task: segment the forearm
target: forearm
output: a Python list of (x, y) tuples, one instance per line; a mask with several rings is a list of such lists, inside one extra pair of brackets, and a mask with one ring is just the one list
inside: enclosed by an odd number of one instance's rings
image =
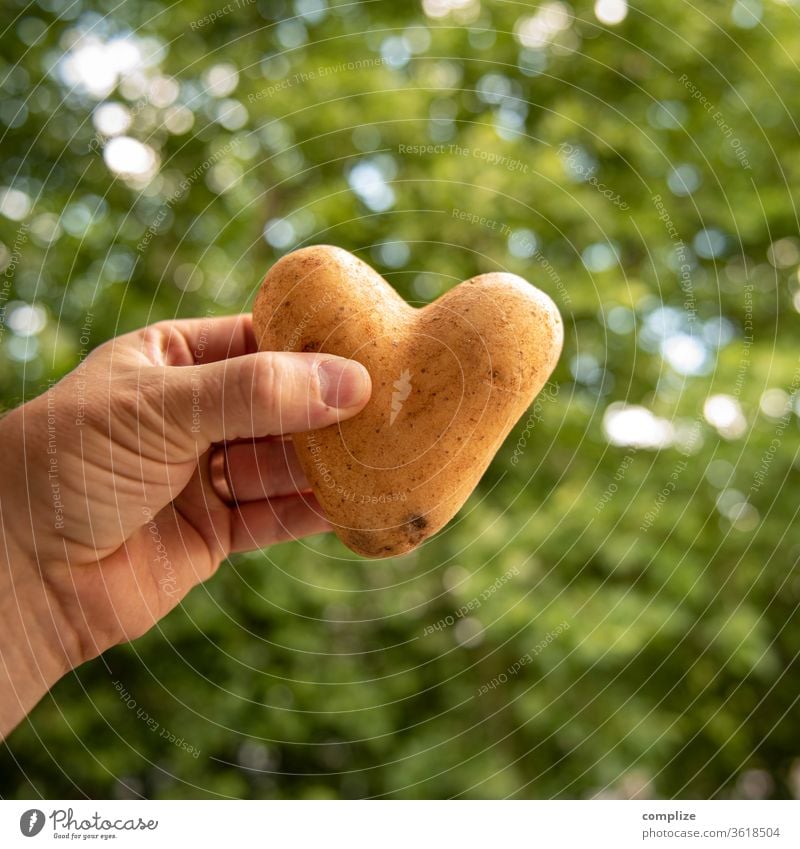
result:
[[(72, 648), (68, 641), (69, 636), (59, 625), (60, 613), (54, 606), (34, 564), (10, 545), (4, 527), (0, 544), (0, 739), (4, 739), (31, 710), (46, 693), (71, 667), (69, 660)], [(3, 525), (8, 517), (3, 515)]]

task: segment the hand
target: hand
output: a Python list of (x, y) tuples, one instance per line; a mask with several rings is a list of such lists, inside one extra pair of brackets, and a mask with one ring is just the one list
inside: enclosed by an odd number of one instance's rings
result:
[[(81, 366), (40, 396), (0, 420), (0, 508), (6, 568), (0, 572), (0, 734), (7, 733), (59, 676), (111, 646), (140, 636), (175, 606), (191, 588), (210, 577), (228, 554), (330, 529), (302, 473), (290, 441), (280, 435), (331, 425), (360, 411), (370, 395), (370, 377), (360, 364), (332, 356), (294, 353), (257, 353), (250, 316), (163, 322), (112, 340), (93, 351)], [(227, 477), (237, 505), (226, 504), (210, 483), (208, 466), (212, 445), (227, 444)]]

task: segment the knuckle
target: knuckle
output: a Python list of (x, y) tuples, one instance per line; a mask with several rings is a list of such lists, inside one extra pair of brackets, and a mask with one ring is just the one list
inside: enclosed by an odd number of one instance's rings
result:
[(161, 320), (145, 327), (138, 331), (139, 347), (146, 357), (155, 365), (188, 365), (194, 362), (193, 354), (189, 349), (183, 336), (176, 330), (175, 323), (169, 320)]
[(162, 322), (158, 322), (143, 328), (137, 332), (141, 341), (141, 347), (146, 351), (161, 349), (163, 343), (164, 331)]
[(255, 357), (250, 377), (250, 385), (240, 387), (245, 394), (246, 408), (251, 408), (254, 403), (272, 419), (279, 413), (281, 388), (283, 376), (281, 366), (276, 357), (269, 355)]
[(160, 320), (143, 328), (142, 332), (145, 337), (154, 341), (161, 341), (174, 333), (173, 324), (170, 320)]

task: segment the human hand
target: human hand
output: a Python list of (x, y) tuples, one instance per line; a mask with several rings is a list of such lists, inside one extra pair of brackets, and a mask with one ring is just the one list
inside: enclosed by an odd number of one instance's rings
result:
[[(361, 411), (371, 392), (369, 374), (357, 363), (328, 355), (293, 353), (257, 353), (250, 315), (163, 322), (111, 340), (93, 351), (79, 367), (39, 397), (12, 411), (0, 421), (0, 509), (6, 568), (0, 575), (0, 737), (4, 736), (62, 674), (116, 644), (139, 637), (168, 612), (197, 584), (209, 578), (228, 554), (330, 529), (299, 467), (291, 442), (280, 435), (332, 425)], [(215, 445), (226, 442), (227, 479), (236, 503), (225, 502), (211, 484), (208, 463)]]

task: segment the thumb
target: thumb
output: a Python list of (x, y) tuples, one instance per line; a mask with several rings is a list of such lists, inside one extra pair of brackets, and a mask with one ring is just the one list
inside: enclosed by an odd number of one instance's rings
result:
[(263, 352), (228, 359), (204, 365), (166, 368), (164, 408), (167, 426), (175, 429), (172, 442), (179, 445), (190, 443), (194, 452), (199, 441), (204, 448), (215, 442), (291, 433), (325, 427), (355, 415), (364, 407), (371, 393), (371, 379), (365, 367), (356, 361), (328, 355), (281, 352)]

